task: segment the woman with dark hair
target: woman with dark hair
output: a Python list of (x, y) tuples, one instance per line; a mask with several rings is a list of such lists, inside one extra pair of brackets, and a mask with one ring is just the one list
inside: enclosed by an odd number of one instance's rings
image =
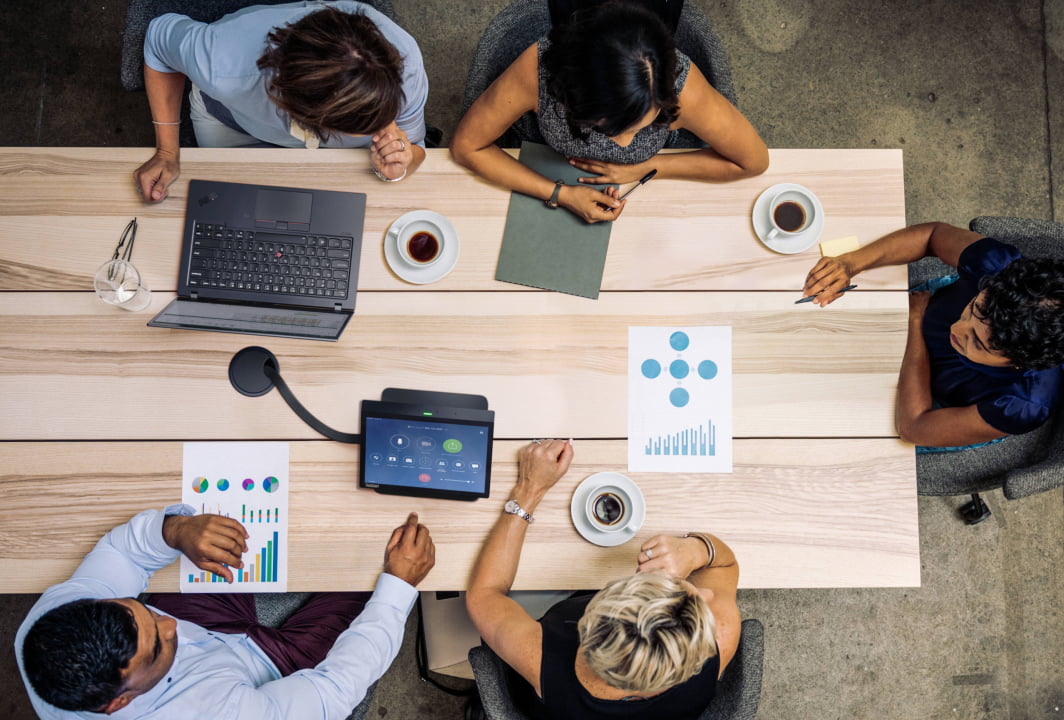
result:
[[(459, 124), (451, 144), (453, 159), (488, 179), (519, 192), (544, 199), (552, 207), (562, 206), (589, 222), (615, 219), (624, 207), (613, 192), (602, 192), (590, 187), (564, 185), (523, 166), (493, 144), (525, 112), (535, 112), (539, 130), (547, 144), (568, 158), (575, 167), (595, 175), (579, 179), (581, 183), (627, 183), (637, 181), (653, 168), (659, 178), (729, 181), (760, 174), (768, 167), (768, 149), (746, 117), (712, 87), (696, 66), (676, 49), (670, 32), (656, 13), (635, 3), (611, 2), (576, 12), (568, 23), (553, 28), (548, 36), (528, 48), (474, 103)], [(688, 152), (658, 155), (683, 128), (710, 146)]]
[(918, 445), (918, 453), (964, 449), (1033, 430), (1046, 422), (1061, 396), (1064, 358), (1064, 260), (1048, 258), (1023, 258), (1015, 247), (945, 223), (926, 223), (896, 231), (851, 253), (820, 259), (807, 276), (803, 294), (821, 306), (834, 302), (855, 274), (870, 268), (913, 262), (927, 256), (937, 257), (957, 270), (957, 274), (936, 280), (933, 287), (915, 289), (910, 293), (909, 332), (899, 377), (896, 419), (899, 436)]
[(145, 82), (156, 133), (156, 154), (133, 174), (146, 202), (162, 201), (179, 172), (179, 128), (182, 95), (186, 78), (193, 82), (189, 98), (198, 144), (204, 147), (292, 147), (369, 148), (374, 171), (382, 181), (400, 181), (424, 160), (424, 109), (429, 87), (416, 41), (391, 20), (364, 3), (341, 0), (326, 7), (303, 3), (248, 7), (207, 25), (170, 12), (151, 21), (145, 39)]

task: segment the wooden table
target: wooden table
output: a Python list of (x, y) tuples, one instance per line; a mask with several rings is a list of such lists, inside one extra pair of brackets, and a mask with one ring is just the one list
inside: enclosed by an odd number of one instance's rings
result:
[[(728, 540), (741, 560), (743, 587), (915, 586), (920, 583), (914, 459), (893, 428), (894, 391), (906, 330), (905, 268), (888, 268), (860, 276), (860, 288), (826, 310), (793, 303), (818, 250), (784, 257), (761, 246), (748, 217), (757, 194), (779, 181), (799, 182), (817, 192), (827, 216), (822, 240), (855, 234), (863, 243), (904, 224), (902, 157), (897, 150), (775, 150), (765, 176), (725, 185), (660, 180), (640, 190), (613, 229), (601, 296), (595, 301), (502, 283), (493, 280), (509, 193), (477, 180), (434, 149), (419, 172), (400, 184), (382, 184), (369, 174), (365, 154), (350, 151), (185, 150), (181, 178), (160, 205), (144, 206), (135, 192), (130, 173), (150, 153), (141, 149), (0, 149), (0, 544), (0, 592), (36, 592), (66, 577), (101, 535), (139, 510), (179, 501), (183, 440), (285, 440), (291, 442), (290, 590), (369, 589), (379, 571), (387, 534), (412, 510), (418, 510), (437, 543), (437, 565), (421, 589), (462, 589), (476, 552), (515, 479), (515, 451), (531, 437), (576, 437), (575, 465), (538, 510), (515, 588), (593, 587), (632, 571), (640, 541), (656, 533), (707, 529)], [(145, 322), (174, 297), (187, 182), (190, 177), (359, 191), (368, 196), (357, 312), (338, 344), (147, 328)], [(574, 487), (593, 471), (626, 469), (627, 328), (638, 326), (733, 326), (735, 468), (733, 474), (631, 474), (648, 499), (647, 521), (635, 539), (612, 550), (589, 545), (572, 528), (567, 506)], [(272, 349), (291, 388), (324, 422), (345, 431), (357, 429), (358, 402), (392, 386), (485, 394), (497, 414), (492, 498), (471, 503), (391, 497), (357, 489), (358, 448), (324, 441), (287, 410), (278, 394), (246, 399), (230, 388), (225, 370), (234, 352), (253, 343)], [(416, 207), (446, 213), (462, 240), (461, 260), (448, 278), (430, 286), (410, 286), (392, 275), (383, 261), (382, 239), (389, 223)], [(133, 259), (154, 292), (150, 311), (130, 313), (102, 304), (91, 291), (92, 272), (110, 255), (125, 223), (135, 214), (141, 223)], [(176, 566), (157, 574), (153, 589), (176, 588)]]

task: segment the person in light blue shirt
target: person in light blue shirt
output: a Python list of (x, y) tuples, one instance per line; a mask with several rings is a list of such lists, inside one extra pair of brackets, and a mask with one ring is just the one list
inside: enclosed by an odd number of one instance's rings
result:
[(208, 717), (218, 719), (345, 718), (364, 697), (368, 687), (383, 674), (399, 651), (406, 618), (418, 593), (414, 588), (434, 566), (434, 546), (428, 532), (413, 513), (392, 535), (386, 547), (384, 571), (362, 611), (338, 636), (321, 662), (283, 677), (276, 661), (246, 634), (219, 632), (174, 617), (133, 599), (146, 588), (150, 576), (183, 553), (201, 568), (231, 577), (229, 567), (243, 567), (239, 557), (246, 549), (246, 532), (237, 521), (215, 515), (194, 515), (190, 505), (174, 505), (160, 511), (146, 510), (104, 536), (79, 566), (71, 579), (48, 589), (31, 610), (16, 636), (15, 655), (35, 711), (46, 720), (96, 717), (99, 712), (122, 718), (182, 719)]
[(374, 171), (382, 181), (398, 181), (415, 171), (424, 159), (424, 110), (429, 85), (416, 41), (387, 17), (364, 3), (341, 0), (335, 3), (305, 2), (245, 8), (208, 25), (171, 12), (151, 20), (144, 44), (145, 83), (156, 135), (156, 153), (133, 174), (146, 202), (159, 202), (179, 173), (179, 132), (181, 104), (186, 77), (191, 81), (190, 107), (198, 142), (203, 147), (271, 146), (288, 147), (370, 148)]

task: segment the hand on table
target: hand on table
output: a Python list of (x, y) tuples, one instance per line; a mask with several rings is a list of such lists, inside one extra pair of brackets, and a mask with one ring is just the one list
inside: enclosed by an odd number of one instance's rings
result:
[(192, 516), (170, 515), (163, 520), (163, 538), (168, 545), (182, 552), (199, 568), (223, 577), (229, 582), (233, 582), (233, 574), (227, 567), (243, 568), (241, 555), (248, 550), (246, 542), (248, 534), (240, 523), (233, 519), (214, 514), (204, 514)]
[(617, 200), (619, 194), (617, 188), (609, 187), (601, 191), (595, 188), (568, 185), (561, 188), (558, 199), (560, 205), (589, 223), (617, 220), (627, 202)]
[(843, 255), (838, 257), (822, 257), (807, 275), (803, 291), (803, 297), (818, 295), (810, 302), (822, 306), (826, 306), (842, 295), (840, 291), (850, 285), (854, 272), (851, 266), (845, 260)]
[(414, 158), (410, 142), (406, 133), (397, 127), (394, 122), (382, 131), (372, 136), (371, 155), (371, 160), (375, 169), (386, 178), (395, 180), (403, 177)]
[(435, 549), (428, 528), (418, 523), (418, 513), (410, 513), (405, 523), (394, 530), (386, 546), (384, 571), (415, 587), (423, 579), (435, 565)]
[(609, 162), (569, 157), (570, 165), (587, 172), (595, 173), (595, 177), (582, 177), (577, 180), (582, 183), (593, 184), (624, 184), (639, 181), (653, 168), (649, 163), (625, 164), (609, 163)]
[(572, 443), (568, 440), (545, 439), (531, 442), (520, 450), (518, 456), (519, 468), (515, 492), (527, 493), (537, 501), (566, 474), (574, 454)]
[(696, 537), (683, 538), (664, 535), (657, 535), (644, 542), (637, 558), (639, 572), (649, 572), (662, 570), (675, 577), (685, 579), (693, 572), (706, 566), (709, 561), (708, 552), (704, 543)]
[(159, 202), (167, 196), (169, 187), (178, 177), (180, 173), (179, 158), (177, 154), (166, 151), (157, 150), (153, 157), (139, 167), (133, 174), (135, 183), (144, 202), (149, 203)]

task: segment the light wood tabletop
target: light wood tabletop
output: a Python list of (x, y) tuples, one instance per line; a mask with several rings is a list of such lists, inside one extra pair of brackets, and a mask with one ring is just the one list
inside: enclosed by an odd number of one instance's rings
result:
[[(533, 437), (574, 437), (575, 464), (536, 513), (515, 588), (595, 587), (633, 570), (640, 542), (657, 533), (705, 529), (731, 543), (742, 566), (741, 587), (916, 586), (920, 581), (914, 457), (893, 428), (894, 392), (907, 328), (906, 269), (888, 267), (857, 278), (858, 289), (826, 309), (793, 303), (819, 251), (780, 256), (758, 242), (749, 219), (756, 196), (778, 182), (797, 182), (816, 192), (825, 210), (823, 241), (854, 234), (862, 244), (905, 224), (902, 158), (897, 150), (773, 150), (766, 175), (726, 185), (661, 180), (641, 188), (612, 229), (602, 294), (596, 301), (494, 281), (509, 195), (454, 166), (444, 150), (430, 150), (422, 169), (402, 183), (382, 184), (369, 171), (366, 155), (353, 151), (187, 149), (182, 152), (182, 174), (163, 203), (146, 207), (138, 198), (130, 173), (150, 152), (144, 149), (0, 148), (0, 498), (0, 592), (36, 592), (66, 578), (102, 534), (142, 509), (179, 502), (183, 440), (282, 440), (291, 442), (290, 590), (369, 589), (380, 570), (387, 534), (415, 509), (437, 543), (437, 564), (421, 589), (462, 589), (477, 550), (516, 477), (516, 449)], [(144, 323), (174, 297), (187, 186), (193, 178), (367, 192), (368, 199), (356, 313), (338, 344), (149, 328)], [(734, 472), (729, 474), (630, 474), (647, 497), (647, 521), (634, 539), (615, 548), (599, 548), (581, 540), (569, 518), (568, 501), (581, 479), (600, 470), (626, 471), (628, 327), (633, 326), (716, 326), (733, 327)], [(296, 419), (276, 392), (256, 399), (239, 395), (228, 385), (227, 365), (235, 351), (255, 343), (271, 348), (296, 396), (326, 423), (346, 432), (358, 430), (359, 403), (389, 386), (484, 394), (497, 414), (491, 498), (470, 503), (385, 496), (357, 488), (358, 447), (327, 442)], [(411, 286), (393, 275), (383, 260), (383, 234), (403, 212), (423, 208), (447, 215), (461, 239), (461, 256), (452, 274), (429, 286)], [(133, 215), (140, 224), (133, 260), (154, 292), (150, 309), (134, 314), (102, 304), (92, 291), (92, 277)], [(157, 574), (154, 589), (176, 589), (176, 568)]]

